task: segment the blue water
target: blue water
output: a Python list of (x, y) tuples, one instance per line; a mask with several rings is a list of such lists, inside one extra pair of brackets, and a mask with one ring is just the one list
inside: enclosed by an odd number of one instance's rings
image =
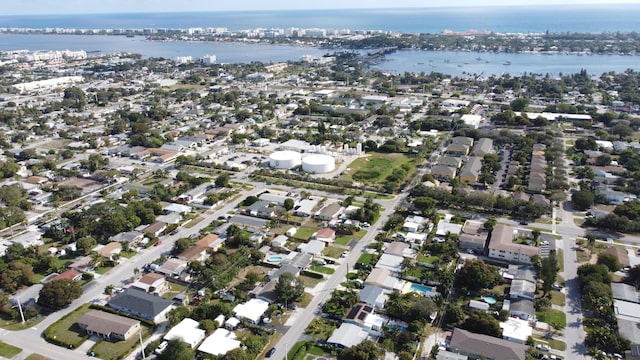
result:
[(410, 286), (410, 290), (413, 291), (423, 293), (430, 293), (433, 291), (431, 287), (426, 286), (418, 284), (412, 283)]
[(444, 7), (401, 9), (302, 10), (288, 11), (255, 11), (117, 14), (0, 16), (0, 27), (13, 28), (26, 28), (135, 29), (154, 28), (183, 29), (195, 27), (225, 27), (232, 31), (262, 27), (287, 29), (291, 27), (337, 29), (382, 30), (410, 33), (439, 33), (444, 30), (464, 31), (472, 29), (500, 32), (580, 32), (629, 32), (638, 30), (637, 16), (640, 12), (640, 4), (574, 5), (487, 7)]
[(492, 305), (496, 303), (497, 302), (495, 298), (491, 297), (484, 297), (484, 300), (487, 304)]
[(270, 262), (280, 262), (284, 259), (280, 256), (273, 256), (266, 259)]

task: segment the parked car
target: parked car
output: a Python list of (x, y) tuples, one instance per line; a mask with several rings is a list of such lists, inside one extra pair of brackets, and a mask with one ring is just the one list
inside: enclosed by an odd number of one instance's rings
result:
[(275, 347), (273, 347), (267, 351), (266, 356), (266, 357), (270, 357), (274, 354), (276, 350)]
[(155, 350), (156, 355), (157, 354), (161, 354), (165, 350), (168, 345), (168, 343), (167, 341), (163, 341)]
[(550, 351), (550, 346), (545, 344), (537, 344), (536, 347), (536, 349), (543, 351)]

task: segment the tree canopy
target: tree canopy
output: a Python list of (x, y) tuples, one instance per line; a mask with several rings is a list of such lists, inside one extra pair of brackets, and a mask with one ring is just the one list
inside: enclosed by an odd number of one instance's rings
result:
[(74, 300), (78, 298), (82, 295), (82, 288), (79, 282), (68, 279), (59, 279), (61, 280), (56, 280), (45, 283), (40, 291), (39, 296), (38, 303), (43, 306), (56, 310), (60, 309), (70, 304)]
[(297, 300), (304, 292), (304, 285), (301, 280), (291, 273), (285, 271), (279, 278), (276, 284), (275, 289), (279, 299), (283, 301), (289, 302)]

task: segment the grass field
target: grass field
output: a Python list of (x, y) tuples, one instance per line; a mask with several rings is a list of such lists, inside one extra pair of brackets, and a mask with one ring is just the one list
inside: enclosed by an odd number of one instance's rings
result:
[(348, 246), (351, 241), (355, 239), (358, 240), (362, 239), (362, 237), (366, 234), (366, 230), (361, 230), (356, 233), (357, 234), (351, 235), (337, 235), (335, 241), (336, 244), (344, 246)]
[(297, 232), (295, 233), (294, 237), (299, 239), (308, 240), (312, 235), (318, 231), (318, 229), (316, 228), (301, 226), (303, 227), (298, 228)]
[(332, 275), (335, 271), (333, 268), (331, 268), (323, 266), (312, 266), (311, 269), (312, 271), (324, 274)]
[(85, 304), (53, 324), (44, 331), (52, 333), (55, 339), (74, 346), (75, 349), (82, 344), (86, 339), (86, 337), (77, 326), (77, 322), (83, 315), (89, 311), (89, 304)]
[(551, 303), (555, 305), (564, 306), (565, 304), (565, 296), (562, 292), (558, 291), (551, 291)]
[(374, 254), (367, 253), (363, 253), (358, 259), (357, 263), (360, 263), (366, 265), (371, 265), (374, 259)]
[(0, 356), (4, 357), (5, 358), (12, 358), (21, 352), (22, 352), (22, 349), (5, 343), (0, 341)]
[(548, 324), (559, 324), (563, 326), (561, 327), (566, 327), (566, 315), (563, 311), (556, 310), (550, 309), (552, 310), (540, 311), (536, 311), (536, 318), (540, 321), (544, 322)]
[(323, 249), (322, 254), (326, 256), (331, 258), (338, 259), (344, 250), (345, 249), (333, 246), (328, 246)]
[(305, 286), (306, 287), (310, 288), (314, 288), (317, 284), (323, 281), (323, 279), (317, 279), (309, 276), (303, 275), (299, 275), (298, 279), (299, 278), (302, 281)]
[(387, 176), (393, 173), (395, 169), (405, 163), (410, 163), (410, 159), (406, 156), (402, 154), (394, 153), (389, 154), (383, 153), (369, 153), (368, 156), (357, 159), (349, 165), (349, 169), (342, 177), (342, 179), (367, 183), (379, 183), (384, 181)]

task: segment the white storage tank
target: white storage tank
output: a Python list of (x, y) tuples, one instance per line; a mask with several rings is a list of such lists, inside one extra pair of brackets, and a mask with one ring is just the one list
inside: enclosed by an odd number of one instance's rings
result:
[(301, 157), (300, 153), (292, 151), (276, 151), (270, 155), (269, 159), (269, 163), (272, 168), (281, 169), (291, 169), (301, 164)]
[(302, 161), (302, 167), (305, 172), (317, 174), (322, 173), (327, 173), (333, 171), (335, 168), (335, 159), (329, 155), (317, 154), (305, 157)]

